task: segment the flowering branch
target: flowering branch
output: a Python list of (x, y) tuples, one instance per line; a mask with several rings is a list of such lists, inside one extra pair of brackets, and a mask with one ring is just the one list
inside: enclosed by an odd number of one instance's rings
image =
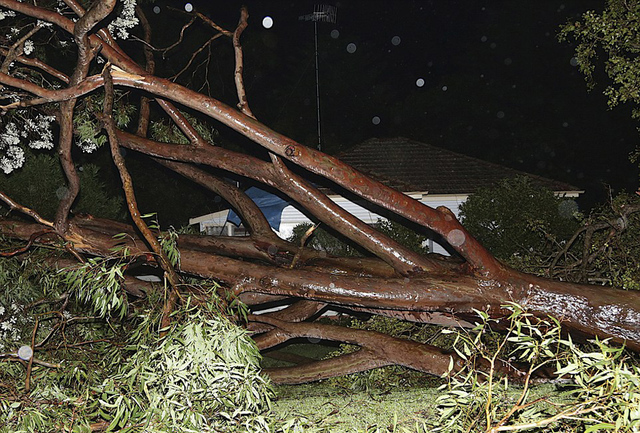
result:
[(17, 57), (22, 55), (25, 51), (24, 45), (27, 40), (36, 33), (42, 28), (42, 24), (38, 24), (28, 32), (17, 41), (8, 51), (6, 55), (5, 59), (0, 67), (0, 71), (4, 72), (8, 72), (9, 67), (17, 58)]

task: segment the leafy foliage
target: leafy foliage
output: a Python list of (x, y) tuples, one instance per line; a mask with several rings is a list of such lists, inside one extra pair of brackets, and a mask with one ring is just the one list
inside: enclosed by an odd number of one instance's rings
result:
[[(65, 178), (57, 158), (47, 154), (39, 154), (27, 153), (27, 162), (24, 167), (5, 177), (2, 181), (2, 190), (12, 198), (23, 205), (33, 209), (45, 218), (52, 219), (55, 214), (60, 199), (66, 191), (66, 186)], [(98, 166), (91, 164), (84, 164), (79, 171), (80, 180), (82, 187), (74, 208), (76, 213), (87, 213), (104, 218), (119, 219), (124, 219), (124, 203), (122, 197), (113, 195), (108, 192), (106, 187), (100, 180)]]
[[(637, 90), (640, 83), (640, 70), (637, 58), (639, 51), (638, 42), (640, 38), (640, 24), (638, 20), (640, 13), (640, 2), (623, 0), (609, 0), (605, 9), (600, 13), (593, 11), (588, 11), (582, 15), (581, 20), (572, 20), (564, 25), (559, 35), (560, 40), (574, 39), (578, 44), (576, 48), (576, 57), (580, 71), (584, 74), (591, 89), (595, 84), (594, 74), (598, 57), (604, 53), (604, 70), (611, 81), (604, 92), (609, 98), (609, 106), (613, 107), (621, 103), (631, 102), (637, 105), (640, 101), (640, 95)], [(640, 118), (640, 111), (636, 107), (632, 114), (635, 119)]]
[[(107, 139), (106, 135), (99, 121), (95, 118), (94, 113), (98, 112), (102, 112), (104, 103), (104, 93), (101, 92), (82, 99), (79, 104), (77, 115), (73, 117), (74, 129), (78, 146), (86, 152), (91, 153), (106, 143)], [(120, 91), (116, 91), (114, 97), (115, 104), (114, 105), (113, 115), (114, 121), (119, 128), (124, 128), (129, 124), (136, 110), (135, 106), (128, 103), (124, 93)]]
[(97, 258), (92, 258), (82, 265), (66, 269), (62, 273), (62, 282), (80, 302), (90, 305), (93, 314), (103, 317), (116, 313), (122, 319), (127, 311), (127, 298), (122, 287), (125, 263), (109, 263), (107, 259)]
[[(268, 381), (259, 374), (259, 352), (246, 332), (218, 313), (218, 303), (188, 307), (175, 313), (174, 325), (163, 338), (158, 338), (157, 327), (158, 313), (153, 311), (127, 310), (126, 297), (120, 289), (121, 264), (102, 260), (91, 260), (87, 264), (60, 272), (55, 280), (47, 283), (51, 270), (27, 271), (32, 266), (16, 267), (17, 262), (2, 259), (0, 265), (14, 267), (4, 274), (11, 278), (21, 274), (29, 279), (16, 278), (8, 282), (8, 294), (15, 293), (16, 297), (3, 297), (2, 323), (18, 331), (8, 333), (2, 341), (10, 349), (22, 343), (28, 345), (33, 330), (36, 339), (35, 356), (50, 363), (48, 367), (35, 367), (31, 380), (34, 385), (28, 393), (24, 387), (25, 369), (12, 355), (0, 356), (0, 416), (5, 422), (0, 428), (0, 432), (90, 431), (89, 424), (99, 422), (108, 430), (131, 431), (269, 431), (269, 422), (266, 417), (272, 392)], [(77, 296), (47, 297), (41, 307), (28, 307), (43, 296), (43, 285)], [(44, 284), (26, 289), (24, 283), (32, 277), (36, 284), (39, 277)], [(60, 341), (52, 346), (45, 343), (51, 338)], [(15, 299), (5, 309), (4, 300)], [(34, 320), (39, 320), (43, 325), (34, 328)], [(85, 315), (95, 312), (97, 316)]]
[[(272, 415), (269, 406), (274, 394), (267, 379), (260, 375), (258, 350), (246, 331), (231, 322), (227, 315), (219, 313), (228, 301), (219, 299), (215, 284), (206, 293), (207, 303), (192, 304), (189, 298), (173, 315), (173, 324), (162, 337), (158, 333), (160, 293), (150, 292), (146, 302), (130, 303), (122, 287), (122, 273), (130, 258), (126, 250), (117, 251), (123, 258), (91, 259), (84, 264), (56, 271), (47, 266), (39, 249), (20, 261), (0, 258), (0, 282), (3, 286), (3, 296), (0, 302), (0, 385), (0, 433), (27, 432), (45, 433), (62, 431), (89, 432), (93, 429), (128, 432), (269, 432), (275, 432), (318, 431), (309, 420), (302, 418), (281, 419)], [(19, 362), (16, 350), (19, 345), (33, 346), (35, 359), (31, 373)], [(175, 249), (175, 235), (168, 235), (166, 250)], [(230, 304), (241, 316), (244, 306)], [(30, 389), (25, 388), (27, 376), (31, 383)], [(199, 285), (198, 291), (205, 293), (206, 287)]]
[(497, 257), (517, 267), (533, 267), (528, 262), (532, 261), (534, 266), (538, 266), (549, 258), (557, 247), (568, 240), (578, 227), (576, 202), (555, 196), (550, 190), (534, 186), (529, 178), (523, 177), (502, 180), (496, 187), (482, 189), (470, 196), (460, 207), (461, 220), (466, 229)]
[[(170, 123), (166, 121), (155, 121), (150, 123), (151, 137), (155, 140), (162, 142), (180, 144), (189, 144), (188, 138), (178, 129), (174, 123)], [(185, 112), (181, 112), (189, 121), (202, 138), (209, 143), (214, 144), (218, 136), (218, 131), (208, 124), (201, 121), (197, 118)]]
[[(495, 335), (490, 326), (498, 323), (484, 312), (477, 311), (479, 321), (470, 333), (457, 333), (455, 345), (457, 355), (463, 359), (462, 368), (450, 376), (448, 384), (442, 386), (443, 393), (438, 399), (439, 420), (432, 431), (455, 432), (486, 432), (531, 430), (538, 431), (598, 431), (635, 432), (640, 424), (640, 368), (625, 357), (625, 349), (611, 345), (608, 341), (595, 341), (591, 351), (585, 351), (571, 340), (562, 338), (560, 322), (553, 318), (537, 319), (517, 305), (512, 304), (504, 307), (511, 311), (509, 328), (506, 334), (501, 334), (496, 348), (494, 342), (487, 344), (487, 337)], [(555, 370), (554, 374), (567, 380), (561, 401), (551, 401), (548, 395), (532, 400), (531, 382), (536, 373), (551, 367)], [(506, 379), (500, 379), (496, 373), (498, 363), (505, 362), (526, 362), (530, 367), (518, 397), (511, 392), (515, 386)], [(483, 372), (475, 368), (481, 364), (490, 367)]]
[(156, 345), (143, 342), (128, 346), (132, 354), (126, 362), (117, 366), (115, 373), (103, 382), (101, 405), (113, 410), (109, 425), (123, 427), (132, 422), (161, 426), (168, 431), (180, 431), (191, 432), (228, 430), (242, 427), (246, 431), (260, 431), (266, 426), (265, 419), (256, 416), (268, 409), (272, 393), (266, 380), (260, 375), (258, 366), (259, 356), (258, 350), (243, 330), (218, 315), (195, 309), (184, 311), (179, 324), (175, 326)]
[(572, 40), (577, 44), (575, 54), (579, 69), (585, 76), (589, 88), (594, 89), (596, 82), (595, 74), (602, 58), (604, 66), (603, 70), (609, 80), (604, 92), (608, 99), (608, 106), (612, 108), (625, 103), (630, 103), (632, 107), (632, 117), (636, 120), (640, 120), (640, 63), (637, 58), (640, 51), (640, 2), (636, 0), (608, 0), (606, 6), (602, 12), (588, 11), (583, 14), (581, 19), (569, 21), (563, 26), (559, 35), (559, 40)]

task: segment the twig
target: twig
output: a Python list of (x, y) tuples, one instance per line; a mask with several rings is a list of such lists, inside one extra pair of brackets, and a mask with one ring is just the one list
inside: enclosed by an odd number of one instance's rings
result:
[(319, 226), (319, 223), (312, 226), (307, 230), (303, 236), (300, 241), (300, 246), (293, 259), (291, 262), (290, 267), (292, 269), (294, 268), (304, 250), (305, 244), (309, 238)]
[(167, 52), (174, 48), (182, 42), (184, 38), (184, 34), (187, 28), (193, 24), (197, 18), (197, 16), (193, 16), (190, 21), (181, 28), (180, 35), (178, 40), (172, 44), (164, 48), (157, 48), (153, 46), (147, 38), (143, 39), (139, 38), (132, 34), (132, 39), (140, 42), (144, 44), (145, 48), (153, 51), (162, 52), (163, 60), (165, 57)]
[(43, 27), (39, 24), (38, 24), (28, 32), (22, 37), (11, 47), (6, 55), (5, 59), (0, 67), (0, 71), (7, 73), (10, 65), (14, 60), (23, 53), (24, 42)]
[(248, 26), (248, 12), (246, 6), (241, 7), (241, 14), (238, 25), (233, 34), (233, 43), (235, 55), (235, 70), (234, 74), (236, 87), (238, 98), (238, 103), (237, 105), (241, 112), (251, 117), (255, 118), (255, 117), (249, 107), (246, 94), (243, 76), (243, 53), (242, 46), (240, 42), (240, 37), (243, 32)]
[[(65, 83), (69, 83), (69, 76), (36, 58), (29, 58), (22, 56), (16, 56), (15, 60), (20, 63), (39, 69), (45, 72), (61, 81)], [(10, 51), (0, 47), (0, 54), (8, 58)]]
[(54, 223), (43, 218), (35, 211), (25, 206), (19, 204), (13, 200), (4, 193), (0, 191), (0, 199), (9, 205), (11, 210), (16, 209), (25, 214), (30, 216), (34, 219), (39, 223), (52, 228), (54, 227)]
[[(576, 417), (595, 412), (602, 409), (607, 409), (604, 407), (598, 407), (600, 406), (584, 408), (583, 409), (581, 404), (578, 408), (568, 409), (555, 415), (554, 416), (537, 421), (528, 423), (505, 426), (494, 427), (488, 430), (487, 433), (496, 433), (500, 431), (513, 431), (524, 430), (534, 428), (544, 427), (557, 421), (564, 419), (576, 419)], [(596, 421), (592, 419), (584, 419), (580, 418), (581, 420), (590, 421)]]
[(35, 348), (35, 339), (37, 331), (39, 324), (39, 320), (36, 316), (36, 319), (32, 333), (31, 339), (31, 343), (32, 353), (30, 358), (28, 362), (25, 381), (25, 391), (27, 394), (30, 390), (30, 380), (33, 362), (34, 362)]
[(54, 231), (50, 230), (44, 230), (32, 234), (29, 239), (26, 245), (24, 246), (8, 252), (0, 252), (0, 257), (12, 257), (21, 254), (25, 252), (30, 248), (37, 238), (50, 234), (55, 234), (57, 235)]
[(217, 24), (209, 18), (199, 12), (195, 12), (196, 16), (199, 18), (205, 23), (219, 32), (225, 36), (232, 38), (233, 36), (233, 32), (226, 30)]
[[(33, 362), (35, 364), (50, 368), (61, 368), (61, 364), (51, 363), (35, 358), (35, 356), (32, 356)], [(20, 362), (24, 364), (24, 360), (19, 357), (17, 353), (0, 353), (0, 358), (8, 358), (7, 361), (13, 361)]]
[(203, 51), (207, 47), (215, 40), (222, 36), (221, 34), (217, 34), (213, 36), (199, 48), (193, 52), (190, 59), (184, 67), (176, 74), (169, 78), (172, 81), (176, 81), (178, 77), (184, 73), (191, 65), (199, 53)]

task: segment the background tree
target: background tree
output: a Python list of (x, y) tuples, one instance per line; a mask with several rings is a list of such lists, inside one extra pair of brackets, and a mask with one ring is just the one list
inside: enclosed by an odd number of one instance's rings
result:
[(570, 238), (577, 229), (580, 216), (577, 205), (573, 200), (557, 196), (550, 190), (533, 185), (530, 178), (519, 177), (504, 180), (494, 187), (482, 189), (472, 195), (460, 207), (461, 223), (498, 258), (520, 269), (538, 272), (551, 262), (554, 255)]
[(506, 179), (495, 187), (481, 190), (471, 196), (461, 207), (461, 218), (466, 228), (485, 244), (489, 250), (502, 260), (520, 270), (575, 282), (586, 282), (635, 289), (639, 287), (640, 266), (637, 239), (640, 204), (634, 195), (620, 194), (605, 205), (597, 206), (586, 216), (579, 212), (576, 203), (572, 200), (556, 196), (551, 191), (535, 186), (526, 178)]
[[(25, 158), (25, 166), (11, 175), (3, 179), (2, 186), (4, 192), (26, 206), (37, 210), (44, 217), (50, 219), (54, 217), (59, 201), (66, 191), (66, 182), (58, 160), (52, 155), (27, 151)], [(86, 213), (105, 218), (119, 220), (124, 220), (126, 215), (122, 196), (109, 194), (98, 166), (94, 164), (88, 163), (79, 167), (79, 175), (83, 188), (73, 209), (74, 214)]]
[[(580, 20), (571, 20), (563, 26), (559, 35), (560, 40), (571, 40), (577, 43), (575, 54), (580, 71), (584, 74), (588, 87), (594, 89), (598, 81), (607, 83), (604, 92), (610, 109), (622, 104), (630, 103), (632, 119), (640, 120), (640, 110), (637, 106), (640, 102), (640, 70), (637, 59), (640, 48), (640, 26), (637, 17), (640, 12), (640, 1), (608, 0), (603, 12), (589, 11), (583, 14)], [(638, 151), (632, 158), (638, 163)]]

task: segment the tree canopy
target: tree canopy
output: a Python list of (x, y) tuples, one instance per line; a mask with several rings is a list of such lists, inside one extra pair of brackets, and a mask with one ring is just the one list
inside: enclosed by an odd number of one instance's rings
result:
[[(609, 109), (619, 105), (630, 104), (631, 116), (636, 120), (640, 119), (640, 110), (637, 106), (640, 102), (640, 68), (637, 60), (640, 49), (640, 25), (638, 18), (640, 11), (640, 1), (608, 0), (602, 12), (590, 11), (583, 14), (579, 20), (571, 20), (563, 26), (559, 35), (561, 40), (571, 40), (577, 43), (575, 56), (579, 69), (584, 75), (590, 89), (595, 88), (598, 82), (605, 82), (604, 94), (607, 96)], [(637, 151), (632, 157), (636, 162), (640, 162)]]

